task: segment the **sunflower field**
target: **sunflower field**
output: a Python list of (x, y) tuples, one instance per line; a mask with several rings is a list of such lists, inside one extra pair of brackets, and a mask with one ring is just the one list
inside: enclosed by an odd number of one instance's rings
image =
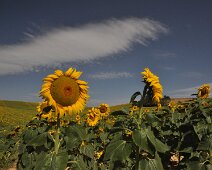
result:
[[(208, 170), (212, 169), (212, 126), (211, 122), (212, 108), (212, 99), (209, 98), (210, 86), (206, 83), (198, 89), (196, 97), (187, 102), (179, 103), (170, 100), (167, 105), (163, 103), (163, 89), (158, 77), (147, 68), (141, 73), (143, 82), (145, 86), (142, 92), (136, 92), (131, 96), (129, 106), (115, 111), (111, 111), (111, 107), (107, 104), (102, 103), (98, 106), (84, 110), (87, 101), (89, 97), (88, 92), (88, 83), (79, 79), (82, 73), (75, 69), (71, 68), (65, 72), (58, 70), (43, 79), (44, 83), (41, 88), (40, 92), (43, 102), (38, 105), (37, 110), (38, 114), (28, 123), (24, 129), (16, 128), (12, 134), (19, 139), (9, 137), (0, 143), (0, 161), (5, 160), (5, 153), (9, 153), (8, 157), (18, 150), (17, 169), (38, 170), (127, 170), (175, 170), (179, 169), (202, 170)], [(151, 107), (146, 107), (147, 103), (151, 103)], [(138, 96), (140, 96), (140, 100), (137, 101)]]

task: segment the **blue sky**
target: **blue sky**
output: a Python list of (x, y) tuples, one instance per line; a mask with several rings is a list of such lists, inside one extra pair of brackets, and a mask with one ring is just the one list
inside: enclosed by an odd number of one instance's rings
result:
[(202, 1), (189, 0), (185, 1), (181, 0), (164, 0), (158, 1), (148, 0), (144, 1), (138, 0), (131, 1), (123, 0), (107, 0), (103, 1), (95, 0), (84, 1), (80, 0), (76, 1), (68, 0), (24, 0), (15, 1), (9, 0), (0, 0), (0, 19), (1, 23), (0, 32), (0, 99), (9, 100), (36, 101), (41, 101), (38, 95), (42, 82), (43, 77), (51, 73), (56, 69), (66, 70), (70, 67), (74, 67), (83, 72), (81, 79), (88, 81), (90, 88), (89, 92), (90, 98), (88, 105), (96, 105), (100, 103), (108, 103), (112, 105), (124, 103), (128, 103), (131, 95), (137, 91), (142, 91), (144, 85), (141, 81), (141, 77), (140, 73), (145, 67), (149, 67), (154, 73), (160, 77), (160, 81), (164, 89), (164, 95), (168, 95), (171, 97), (188, 97), (195, 92), (198, 87), (204, 83), (212, 83), (211, 75), (212, 71), (211, 62), (212, 64), (212, 1), (208, 0)]

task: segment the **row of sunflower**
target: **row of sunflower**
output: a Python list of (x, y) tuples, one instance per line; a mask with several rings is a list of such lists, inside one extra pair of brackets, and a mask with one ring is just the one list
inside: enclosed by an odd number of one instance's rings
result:
[[(31, 121), (27, 125), (27, 129), (23, 132), (19, 150), (18, 169), (56, 169), (60, 170), (69, 169), (93, 170), (120, 169), (133, 169), (137, 170), (144, 169), (191, 169), (194, 163), (198, 167), (211, 168), (211, 163), (210, 156), (212, 152), (210, 147), (211, 133), (211, 113), (212, 101), (207, 98), (210, 91), (210, 85), (205, 85), (199, 88), (197, 98), (187, 103), (183, 103), (177, 106), (171, 103), (167, 106), (161, 106), (161, 102), (163, 89), (158, 77), (151, 72), (147, 67), (141, 72), (143, 81), (145, 85), (143, 92), (137, 92), (132, 95), (130, 102), (131, 107), (126, 107), (121, 110), (111, 112), (110, 107), (106, 104), (102, 104), (97, 107), (83, 110), (86, 105), (88, 97), (88, 87), (87, 82), (78, 79), (82, 73), (70, 67), (64, 74), (61, 70), (56, 70), (54, 74), (48, 75), (44, 80), (40, 94), (44, 101), (38, 107), (39, 114)], [(153, 102), (156, 107), (147, 108), (143, 107), (146, 101)], [(140, 95), (141, 97), (140, 101), (135, 101), (136, 97)], [(190, 139), (195, 143), (189, 142)]]
[(90, 126), (96, 126), (98, 122), (102, 119), (104, 119), (108, 117), (110, 112), (110, 109), (108, 104), (101, 104), (98, 108), (94, 108), (94, 107), (88, 111), (86, 123)]

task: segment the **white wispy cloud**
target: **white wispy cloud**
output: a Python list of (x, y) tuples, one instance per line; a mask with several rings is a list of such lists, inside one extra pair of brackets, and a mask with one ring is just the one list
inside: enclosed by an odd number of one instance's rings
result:
[(103, 79), (101, 80), (108, 79), (123, 78), (127, 78), (132, 77), (134, 76), (130, 73), (126, 72), (102, 72), (94, 74), (89, 74), (88, 77), (94, 79)]
[[(183, 98), (191, 97), (192, 94), (197, 94), (198, 89), (201, 85), (197, 86), (187, 88), (181, 89), (180, 89), (168, 92), (167, 93), (170, 97)], [(206, 83), (209, 84), (212, 88), (212, 83)], [(212, 90), (210, 93), (210, 96), (212, 96)]]
[(114, 19), (109, 20), (99, 23), (94, 23), (85, 25), (78, 27), (69, 27), (52, 30), (40, 36), (28, 35), (28, 41), (23, 43), (12, 45), (0, 45), (0, 74), (5, 74), (18, 73), (27, 70), (32, 70), (40, 66), (51, 66), (58, 64), (69, 62), (85, 62), (119, 53), (128, 51), (131, 47), (133, 43), (139, 43), (143, 45), (147, 45), (149, 40), (156, 40), (161, 33), (166, 33), (169, 31), (161, 23), (150, 19), (128, 18), (122, 20)]

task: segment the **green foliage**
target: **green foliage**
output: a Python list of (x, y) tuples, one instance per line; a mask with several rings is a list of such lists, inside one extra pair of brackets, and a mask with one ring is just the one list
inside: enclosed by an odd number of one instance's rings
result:
[[(25, 140), (25, 142), (29, 142), (31, 140), (31, 144), (36, 145), (36, 140), (40, 140), (39, 138), (32, 139), (40, 133), (41, 143), (45, 142), (46, 137), (46, 133), (48, 136), (47, 145), (53, 145), (53, 141), (49, 142), (50, 138), (52, 141), (52, 136), (46, 132), (51, 129), (50, 125), (46, 126), (43, 125), (39, 127), (33, 127), (38, 129), (36, 130), (31, 130), (34, 128), (28, 126), (34, 122), (38, 122), (38, 120), (31, 121), (26, 127), (26, 123), (30, 121), (37, 113), (36, 111), (37, 103), (28, 102), (10, 101), (0, 100), (0, 169), (5, 169), (13, 164), (18, 158), (18, 146), (19, 148), (19, 154), (23, 151), (24, 145), (19, 146), (20, 140)], [(64, 136), (64, 140), (69, 151), (80, 144), (81, 144), (81, 140), (76, 137), (68, 135), (70, 136)], [(116, 111), (125, 108), (129, 108), (128, 104), (124, 105), (119, 105), (111, 107), (111, 111)], [(21, 128), (21, 132), (16, 133), (14, 130), (19, 124)], [(106, 142), (107, 135), (106, 133), (101, 133), (100, 135)], [(21, 133), (22, 131), (24, 131), (24, 139)], [(84, 112), (87, 112), (88, 108), (86, 108)], [(42, 123), (47, 123), (47, 120)], [(45, 132), (44, 136), (41, 134)], [(85, 129), (82, 126), (81, 129)], [(47, 159), (41, 159), (46, 161)], [(46, 151), (47, 149), (42, 150)], [(43, 165), (43, 163), (40, 164)], [(47, 128), (49, 129), (44, 129)]]
[[(212, 136), (211, 121), (212, 101), (208, 99), (204, 100), (197, 99), (179, 106), (174, 112), (166, 107), (159, 111), (150, 110), (146, 112), (144, 107), (139, 110), (131, 112), (125, 108), (124, 110), (112, 112), (107, 119), (115, 119), (115, 124), (111, 125), (107, 123), (106, 119), (101, 120), (99, 124), (94, 127), (90, 127), (83, 123), (79, 125), (74, 122), (70, 122), (69, 126), (61, 127), (60, 132), (60, 145), (58, 153), (54, 153), (54, 137), (55, 129), (45, 120), (34, 120), (30, 122), (22, 136), (22, 141), (19, 150), (19, 158), (18, 165), (19, 169), (64, 169), (69, 166), (72, 169), (152, 169), (191, 169), (195, 168), (210, 169), (211, 165), (210, 155), (212, 150), (211, 143)], [(102, 131), (98, 130), (102, 127)], [(98, 155), (102, 150), (102, 154)]]
[(21, 131), (21, 129), (19, 126), (14, 129), (7, 129), (7, 130), (2, 127), (0, 127), (0, 170), (1, 168), (3, 169), (7, 167), (17, 159), (17, 152), (19, 139)]
[[(114, 126), (111, 130), (112, 139), (108, 146), (106, 146), (106, 160), (108, 160), (110, 152), (110, 160), (109, 169), (118, 169), (120, 168), (129, 169), (195, 169), (211, 169), (212, 139), (211, 117), (212, 105), (212, 100), (208, 99), (203, 100), (195, 99), (195, 100), (180, 105), (174, 112), (166, 107), (159, 111), (150, 110), (149, 112), (144, 112), (145, 108), (132, 112), (127, 116), (120, 111), (119, 114), (111, 114), (116, 115), (116, 122)], [(126, 151), (121, 150), (123, 145), (127, 144), (130, 146), (130, 150)], [(133, 101), (136, 97), (137, 93), (132, 96)], [(127, 153), (129, 155), (126, 159), (124, 156)], [(126, 132), (131, 130), (131, 134)], [(115, 154), (115, 160), (114, 157), (114, 152)]]
[(116, 161), (117, 160), (126, 160), (130, 154), (131, 152), (131, 145), (124, 140), (117, 140), (112, 142), (107, 146), (104, 158), (106, 160)]
[[(118, 169), (131, 169), (135, 170), (142, 169), (158, 170), (167, 169), (192, 169), (207, 170), (211, 169), (212, 163), (211, 155), (212, 153), (212, 127), (211, 123), (212, 103), (212, 99), (194, 100), (177, 106), (175, 110), (171, 110), (167, 107), (163, 107), (161, 110), (157, 111), (153, 108), (147, 108), (143, 107), (139, 110), (130, 112), (129, 107), (126, 106), (121, 110), (110, 113), (109, 117), (103, 119), (94, 127), (90, 127), (84, 122), (78, 124), (72, 121), (67, 125), (60, 127), (59, 135), (58, 152), (55, 152), (55, 136), (56, 130), (55, 125), (45, 119), (34, 119), (27, 124), (21, 136), (21, 140), (19, 145), (20, 133), (13, 130), (15, 135), (14, 138), (12, 132), (5, 134), (1, 136), (0, 151), (1, 161), (5, 163), (9, 156), (16, 152), (19, 143), (18, 169), (33, 169), (37, 170), (48, 169), (64, 169), (68, 167), (71, 169), (81, 169), (104, 170), (109, 169), (113, 170)], [(114, 124), (108, 123), (108, 120), (115, 120)]]

